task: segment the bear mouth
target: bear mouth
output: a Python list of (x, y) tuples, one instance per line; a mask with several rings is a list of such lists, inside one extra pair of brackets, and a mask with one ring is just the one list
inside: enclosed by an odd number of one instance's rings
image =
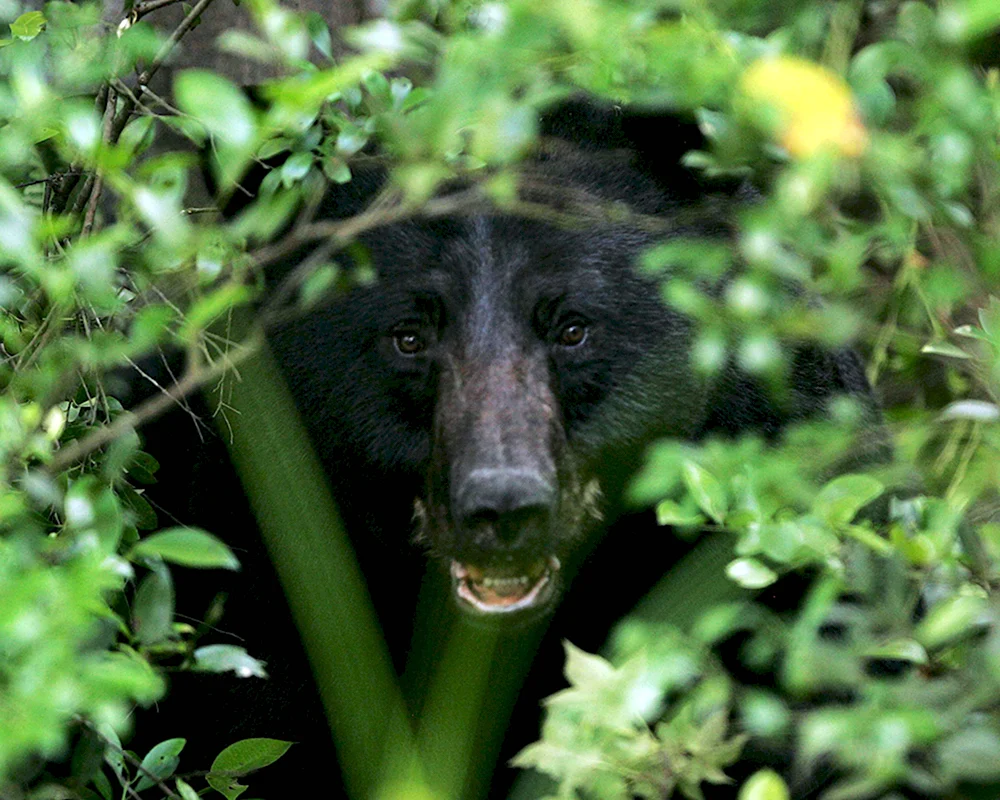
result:
[(539, 559), (521, 571), (514, 572), (509, 568), (483, 567), (451, 560), (451, 576), (456, 597), (464, 608), (486, 615), (507, 614), (545, 606), (554, 596), (560, 564), (555, 556)]

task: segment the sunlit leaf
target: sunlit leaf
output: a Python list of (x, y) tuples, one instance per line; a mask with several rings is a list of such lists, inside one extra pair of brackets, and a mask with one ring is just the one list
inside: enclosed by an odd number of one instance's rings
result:
[(199, 529), (188, 527), (178, 527), (165, 530), (144, 538), (131, 549), (130, 557), (134, 559), (155, 557), (183, 566), (207, 568), (239, 569), (239, 562), (228, 546), (212, 535)]

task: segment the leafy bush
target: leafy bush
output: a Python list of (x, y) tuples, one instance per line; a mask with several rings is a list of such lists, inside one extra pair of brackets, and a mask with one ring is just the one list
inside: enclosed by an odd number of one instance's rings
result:
[[(711, 373), (731, 358), (781, 391), (792, 345), (860, 341), (868, 354), (868, 377), (880, 388), (902, 468), (875, 468), (864, 457), (883, 448), (856, 408), (838, 407), (829, 421), (794, 428), (776, 447), (756, 439), (654, 447), (632, 493), (682, 536), (705, 531), (730, 554), (711, 572), (732, 598), (679, 612), (654, 594), (635, 619), (621, 623), (606, 660), (569, 648), (568, 690), (550, 699), (543, 737), (517, 759), (554, 777), (559, 797), (697, 796), (749, 752), (791, 751), (784, 777), (764, 769), (741, 786), (744, 800), (787, 797), (823, 767), (829, 800), (882, 796), (901, 789), (951, 796), (1000, 780), (1000, 629), (995, 595), (1000, 527), (992, 518), (998, 475), (1000, 360), (998, 121), (1000, 81), (994, 60), (1000, 10), (991, 0), (941, 2), (618, 2), (612, 1), (402, 2), (392, 16), (343, 32), (356, 54), (335, 62), (326, 25), (266, 0), (248, 2), (258, 33), (228, 32), (219, 46), (275, 68), (253, 102), (224, 76), (201, 70), (180, 71), (167, 98), (149, 83), (211, 1), (199, 0), (171, 33), (152, 25), (159, 3), (135, 3), (114, 31), (101, 22), (99, 5), (53, 2), (38, 12), (2, 5), (10, 36), (0, 40), (0, 384), (0, 793), (111, 798), (113, 793), (194, 797), (200, 776), (175, 777), (184, 741), (171, 738), (140, 758), (120, 747), (130, 708), (162, 697), (164, 666), (261, 675), (264, 666), (240, 649), (200, 644), (201, 630), (174, 618), (174, 569), (239, 566), (229, 549), (209, 533), (188, 529), (162, 530), (142, 492), (159, 466), (142, 448), (134, 428), (189, 393), (222, 380), (221, 411), (234, 368), (257, 354), (268, 324), (370, 276), (338, 266), (335, 255), (360, 233), (413, 214), (443, 214), (490, 204), (517, 210), (517, 162), (537, 144), (539, 111), (575, 92), (697, 117), (709, 145), (684, 161), (709, 175), (752, 179), (760, 198), (739, 212), (732, 238), (675, 240), (647, 252), (642, 268), (663, 276), (663, 296), (699, 323), (694, 366)], [(326, 181), (347, 182), (370, 141), (392, 167), (393, 185), (377, 209), (339, 223), (313, 219)], [(159, 348), (183, 348), (188, 364), (176, 383), (129, 412), (105, 390), (104, 375)], [(252, 739), (223, 750), (200, 789), (237, 797), (236, 778), (281, 756), (286, 743)], [(431, 765), (417, 764), (407, 723), (398, 716), (399, 763), (365, 779), (385, 796), (423, 788), (446, 796)], [(258, 196), (232, 219), (217, 213), (252, 163), (268, 169)], [(261, 270), (305, 245), (313, 252), (271, 296), (260, 298)], [(190, 205), (200, 151), (208, 152), (217, 192), (209, 205)], [(779, 609), (770, 601), (795, 574), (808, 586), (798, 607)], [(71, 777), (58, 779), (43, 763), (72, 749)], [(735, 679), (727, 642), (742, 641), (735, 661), (763, 686)], [(191, 141), (188, 150), (152, 146), (168, 131)], [(740, 265), (721, 296), (704, 287)], [(456, 195), (437, 191), (456, 175), (471, 186)], [(684, 577), (670, 573), (662, 596), (675, 597)]]

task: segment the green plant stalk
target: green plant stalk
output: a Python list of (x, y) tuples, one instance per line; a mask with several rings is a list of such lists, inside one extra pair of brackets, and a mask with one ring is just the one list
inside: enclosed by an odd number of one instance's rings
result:
[[(327, 488), (324, 475), (267, 346), (241, 367), (241, 380), (233, 382), (227, 401), (235, 410), (227, 417), (231, 428), (230, 453), (253, 508), (266, 545), (286, 595), (313, 670), (337, 748), (347, 789), (354, 799), (377, 796), (380, 785), (419, 782), (419, 765), (410, 725), (390, 659), (356, 559)], [(408, 774), (385, 774), (387, 769)]]
[[(746, 598), (748, 593), (727, 577), (725, 571), (726, 565), (734, 558), (732, 534), (724, 530), (704, 535), (691, 551), (678, 561), (638, 604), (628, 616), (636, 619), (667, 623), (687, 631), (705, 610), (716, 604)], [(664, 536), (670, 535), (665, 529)]]

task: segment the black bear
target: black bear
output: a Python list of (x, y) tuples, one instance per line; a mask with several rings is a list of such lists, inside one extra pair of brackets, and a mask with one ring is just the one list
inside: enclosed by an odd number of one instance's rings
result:
[[(732, 367), (712, 378), (700, 377), (689, 362), (693, 323), (661, 301), (656, 285), (633, 268), (644, 248), (667, 235), (725, 235), (735, 196), (698, 214), (706, 187), (676, 164), (677, 155), (697, 142), (694, 127), (572, 102), (547, 119), (543, 146), (522, 178), (522, 198), (552, 214), (475, 213), (395, 224), (362, 239), (379, 279), (271, 332), (270, 342), (317, 450), (358, 553), (400, 667), (405, 659), (417, 587), (428, 557), (440, 592), (450, 591), (454, 608), (510, 626), (513, 640), (562, 605), (540, 654), (546, 669), (525, 692), (515, 728), (535, 725), (539, 695), (558, 686), (561, 637), (596, 650), (609, 627), (669, 568), (673, 554), (664, 555), (664, 534), (644, 519), (624, 515), (623, 492), (648, 443), (662, 436), (694, 441), (709, 434), (758, 430), (772, 436), (788, 421), (821, 412), (828, 398), (850, 392), (874, 413), (874, 401), (854, 354), (803, 348), (795, 353), (786, 403), (775, 404), (753, 379)], [(229, 602), (237, 618), (254, 621), (243, 632), (251, 652), (260, 653), (262, 630), (272, 683), (242, 706), (241, 733), (302, 739), (303, 719), (316, 710), (290, 624), (258, 625), (280, 614), (280, 590), (241, 539), (252, 586)], [(212, 446), (193, 438), (189, 449), (177, 443), (178, 420), (165, 420), (147, 433), (149, 450), (164, 461), (156, 499), (170, 511), (170, 497), (184, 497), (198, 509), (172, 510), (185, 522), (196, 522), (226, 538), (253, 525), (243, 505), (218, 500), (218, 481), (227, 481), (226, 496), (239, 496), (239, 485), (194, 454)], [(351, 190), (330, 197), (328, 213), (342, 216), (358, 209), (367, 197), (363, 175)], [(530, 732), (507, 747), (524, 746)]]

